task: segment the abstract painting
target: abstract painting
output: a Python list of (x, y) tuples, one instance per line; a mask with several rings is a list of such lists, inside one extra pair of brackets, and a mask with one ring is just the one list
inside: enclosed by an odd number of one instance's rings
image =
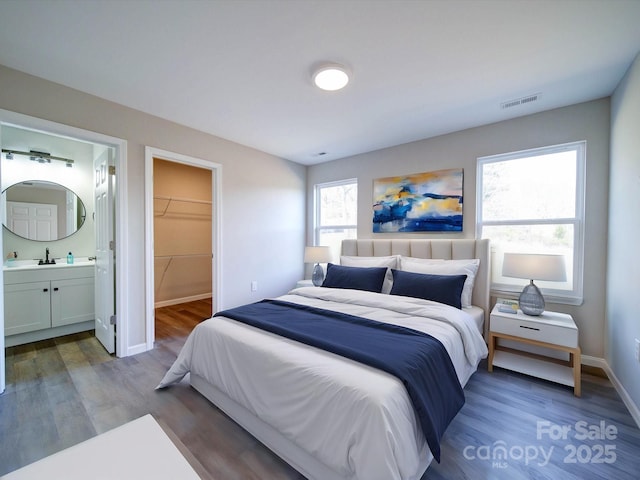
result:
[(373, 233), (414, 232), (461, 232), (463, 225), (463, 169), (447, 169), (437, 171), (375, 179), (373, 187)]

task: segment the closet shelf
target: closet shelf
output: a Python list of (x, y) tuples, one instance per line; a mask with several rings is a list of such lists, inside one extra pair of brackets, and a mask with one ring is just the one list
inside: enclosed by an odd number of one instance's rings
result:
[(157, 289), (161, 287), (163, 283), (167, 272), (175, 259), (182, 258), (189, 258), (206, 257), (210, 259), (213, 257), (213, 253), (201, 253), (197, 254), (187, 254), (165, 255), (155, 255), (154, 258), (156, 260), (162, 260), (169, 259), (161, 270), (160, 278)]
[(155, 257), (153, 258), (160, 259), (164, 259), (168, 258), (170, 259), (178, 257), (212, 257), (212, 253), (201, 253), (199, 254), (186, 254), (164, 255), (155, 255)]
[[(212, 203), (211, 201), (169, 196), (158, 195), (154, 195), (154, 201), (157, 200), (165, 202), (167, 203), (165, 205), (157, 210), (154, 207), (154, 216), (160, 217), (169, 214), (189, 216), (194, 216), (211, 217), (211, 207)], [(199, 211), (179, 211), (178, 204), (189, 204), (202, 206), (200, 210), (206, 209), (208, 211), (197, 212)], [(171, 211), (172, 204), (177, 211)]]

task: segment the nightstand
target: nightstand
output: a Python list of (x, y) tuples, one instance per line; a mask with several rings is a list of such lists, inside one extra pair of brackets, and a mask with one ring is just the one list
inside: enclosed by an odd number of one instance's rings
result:
[(305, 287), (310, 287), (314, 286), (311, 279), (306, 279), (302, 280), (299, 280), (296, 285), (296, 288)]
[[(569, 386), (573, 387), (575, 396), (581, 396), (581, 353), (578, 343), (578, 329), (571, 316), (567, 314), (545, 311), (541, 316), (531, 316), (523, 314), (519, 309), (517, 313), (503, 313), (495, 306), (490, 316), (488, 371), (493, 371), (493, 367), (497, 366)], [(567, 361), (540, 354), (497, 345), (498, 338), (525, 344), (569, 353), (569, 360)]]

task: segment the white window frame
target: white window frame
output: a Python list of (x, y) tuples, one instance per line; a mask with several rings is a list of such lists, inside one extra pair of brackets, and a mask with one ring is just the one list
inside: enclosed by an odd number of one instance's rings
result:
[[(482, 238), (482, 231), (484, 226), (518, 225), (535, 225), (556, 224), (560, 223), (572, 225), (574, 230), (573, 257), (573, 290), (565, 290), (545, 288), (540, 288), (547, 302), (563, 304), (576, 305), (583, 304), (584, 244), (585, 204), (586, 140), (567, 143), (477, 158), (476, 199), (476, 232), (477, 238)], [(501, 162), (562, 152), (575, 149), (577, 161), (576, 165), (575, 218), (526, 219), (495, 221), (486, 221), (482, 218), (483, 180), (483, 167), (490, 163)], [(517, 295), (522, 289), (511, 285), (491, 282), (491, 295)]]
[(320, 232), (323, 230), (338, 229), (353, 229), (357, 232), (357, 223), (352, 225), (324, 225), (320, 226), (319, 223), (321, 217), (320, 212), (321, 208), (321, 204), (319, 196), (322, 189), (349, 184), (358, 184), (357, 178), (350, 178), (336, 181), (321, 183), (314, 185), (314, 218), (313, 222), (314, 234), (314, 245), (319, 245)]

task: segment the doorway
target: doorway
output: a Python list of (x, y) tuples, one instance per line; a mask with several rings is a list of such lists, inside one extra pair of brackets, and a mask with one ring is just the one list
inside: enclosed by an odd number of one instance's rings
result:
[(220, 227), (219, 214), (221, 185), (221, 166), (205, 160), (148, 147), (145, 152), (146, 242), (147, 259), (146, 286), (147, 349), (153, 348), (156, 337), (155, 307), (164, 307), (211, 299), (211, 314), (216, 311), (221, 293), (219, 278)]
[[(86, 145), (91, 151), (89, 162), (93, 159), (93, 153), (109, 150), (110, 154), (111, 164), (115, 170), (120, 172), (117, 183), (118, 187), (112, 200), (114, 225), (126, 225), (126, 211), (123, 207), (126, 203), (126, 141), (112, 137), (0, 109), (0, 145), (5, 148), (1, 132), (8, 128), (17, 129), (39, 135), (41, 139), (48, 136), (53, 140), (71, 140), (77, 143)], [(130, 354), (127, 340), (128, 324), (128, 315), (126, 299), (128, 284), (127, 278), (129, 274), (124, 228), (117, 231), (113, 253), (118, 263), (117, 278), (111, 282), (109, 287), (115, 296), (112, 309), (119, 313), (116, 324), (117, 328), (116, 339), (116, 356), (125, 356)], [(4, 332), (5, 328), (4, 307), (4, 272), (0, 268), (0, 333), (0, 351), (0, 394), (5, 390), (5, 341)], [(58, 159), (52, 151), (49, 156), (36, 156), (34, 163), (62, 165), (67, 177), (63, 174), (59, 177), (63, 185), (76, 167), (73, 157)], [(4, 185), (12, 180), (12, 169), (0, 164), (0, 179)], [(52, 253), (58, 258), (62, 257), (65, 261), (69, 244), (59, 239), (58, 245), (62, 251)], [(78, 232), (68, 238), (77, 239), (88, 231), (93, 229), (93, 225), (87, 224), (84, 229), (80, 228)], [(9, 245), (5, 245), (5, 241), (0, 235), (0, 251), (4, 253)], [(93, 187), (93, 174), (87, 181), (89, 192)], [(30, 247), (25, 250), (25, 258), (32, 258), (35, 254), (29, 251)], [(84, 221), (88, 223), (93, 211), (84, 214)], [(41, 246), (42, 252), (37, 254), (36, 258), (45, 256), (45, 246)], [(58, 225), (58, 229), (64, 229), (73, 221)], [(92, 193), (83, 192), (83, 197), (90, 197)], [(83, 184), (78, 190), (86, 190), (87, 186)], [(89, 171), (93, 173), (93, 165), (89, 164)], [(31, 150), (26, 147), (26, 154)], [(60, 210), (67, 210), (64, 205)]]

